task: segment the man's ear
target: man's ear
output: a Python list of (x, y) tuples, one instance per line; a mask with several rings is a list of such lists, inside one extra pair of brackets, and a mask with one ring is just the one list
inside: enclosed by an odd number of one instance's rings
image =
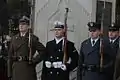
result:
[(65, 33), (65, 29), (63, 29), (64, 34)]

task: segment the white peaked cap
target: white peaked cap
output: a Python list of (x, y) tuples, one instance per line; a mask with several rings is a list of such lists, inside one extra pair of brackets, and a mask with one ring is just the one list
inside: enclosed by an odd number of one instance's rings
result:
[(59, 21), (55, 21), (54, 24), (55, 25), (63, 25), (65, 24)]

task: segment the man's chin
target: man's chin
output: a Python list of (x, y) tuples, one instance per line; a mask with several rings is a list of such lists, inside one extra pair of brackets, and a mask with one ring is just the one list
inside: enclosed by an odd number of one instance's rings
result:
[(56, 36), (56, 38), (61, 38), (61, 36)]
[(20, 32), (26, 32), (24, 30), (20, 30)]

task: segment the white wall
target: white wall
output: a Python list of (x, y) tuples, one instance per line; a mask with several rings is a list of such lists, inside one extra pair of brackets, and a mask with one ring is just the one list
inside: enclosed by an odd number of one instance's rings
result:
[(64, 20), (65, 6), (67, 5), (70, 9), (70, 11), (68, 17), (68, 25), (69, 29), (68, 34), (68, 39), (69, 39), (74, 42), (75, 42), (77, 50), (78, 48), (79, 50), (79, 45), (81, 41), (82, 41), (86, 38), (88, 37), (87, 27), (86, 25), (88, 21), (95, 21), (96, 19), (96, 0), (66, 0), (68, 1), (62, 0), (36, 0), (35, 18), (35, 24), (34, 31), (36, 35), (40, 37), (40, 41), (42, 41), (45, 45), (46, 43), (46, 42), (52, 39), (53, 39), (54, 35), (52, 31), (49, 30), (54, 27), (52, 26), (54, 25), (52, 25), (55, 20), (60, 20), (62, 23)]

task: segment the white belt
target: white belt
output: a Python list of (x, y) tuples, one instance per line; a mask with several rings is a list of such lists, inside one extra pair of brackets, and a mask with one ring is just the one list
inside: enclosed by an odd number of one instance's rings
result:
[(60, 68), (64, 70), (66, 70), (66, 66), (62, 63), (62, 61), (53, 62), (47, 61), (45, 61), (45, 64), (47, 68), (53, 68), (51, 67), (56, 68)]
[(61, 61), (55, 62), (53, 62), (53, 63), (49, 61), (45, 61), (45, 64), (47, 68), (51, 68), (52, 67), (57, 68), (61, 68), (62, 62)]

